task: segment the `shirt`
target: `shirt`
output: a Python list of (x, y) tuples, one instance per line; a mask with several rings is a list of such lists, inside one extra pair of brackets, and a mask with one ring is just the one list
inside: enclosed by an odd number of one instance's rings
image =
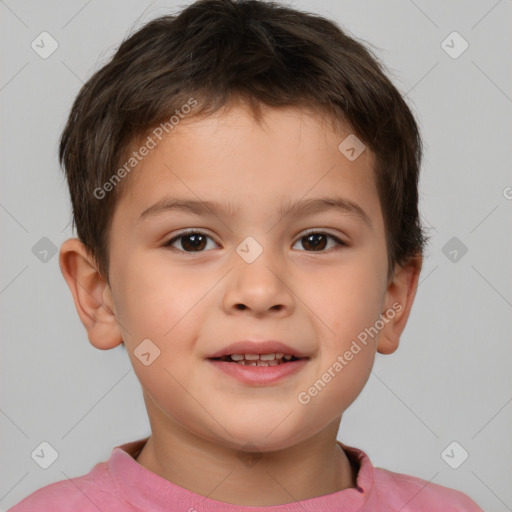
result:
[(97, 463), (88, 474), (70, 479), (53, 483), (35, 491), (12, 508), (8, 512), (149, 512), (335, 512), (389, 512), (393, 511), (408, 512), (484, 512), (477, 504), (461, 492), (411, 476), (373, 467), (369, 458), (362, 450), (347, 446), (338, 441), (351, 463), (358, 467), (356, 482), (357, 487), (346, 489), (329, 494), (281, 505), (258, 507), (241, 506), (213, 500), (176, 485), (142, 466), (135, 459), (148, 438), (114, 447), (108, 461)]

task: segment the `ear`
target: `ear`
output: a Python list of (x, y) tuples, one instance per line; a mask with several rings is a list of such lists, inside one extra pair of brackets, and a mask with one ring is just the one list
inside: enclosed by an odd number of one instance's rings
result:
[(120, 329), (117, 321), (110, 287), (100, 274), (93, 260), (86, 249), (85, 245), (78, 238), (72, 238), (67, 240), (60, 246), (59, 263), (62, 274), (70, 289), (79, 316), (87, 332), (90, 343), (97, 348), (104, 350), (114, 348), (123, 342)]
[(383, 354), (391, 354), (398, 348), (400, 337), (406, 325), (416, 293), (418, 284), (418, 280), (422, 265), (422, 257), (419, 255), (412, 260), (402, 266), (396, 264), (393, 276), (389, 280), (384, 302), (383, 312), (381, 318), (385, 325), (380, 332), (377, 351)]

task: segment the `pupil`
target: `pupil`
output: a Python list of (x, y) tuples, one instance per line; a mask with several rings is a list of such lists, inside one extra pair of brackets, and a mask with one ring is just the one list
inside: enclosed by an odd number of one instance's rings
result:
[[(304, 237), (307, 240), (306, 245), (303, 243), (304, 248), (308, 248), (305, 246), (309, 244), (313, 249), (313, 250), (317, 250), (325, 248), (326, 236), (323, 234), (319, 233), (317, 234), (311, 234)], [(323, 238), (321, 239), (323, 240), (318, 240), (319, 237)]]
[(183, 239), (182, 244), (185, 249), (199, 249), (204, 248), (205, 238), (200, 234), (189, 234), (191, 235), (186, 235)]

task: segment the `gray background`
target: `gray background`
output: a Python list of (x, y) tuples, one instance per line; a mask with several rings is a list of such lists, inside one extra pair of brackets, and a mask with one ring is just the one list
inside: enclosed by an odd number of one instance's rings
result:
[[(512, 510), (512, 371), (512, 268), (512, 174), (511, 170), (512, 110), (511, 34), (512, 8), (511, 0), (453, 1), (291, 1), (290, 4), (334, 19), (355, 36), (373, 45), (398, 88), (406, 95), (419, 120), (425, 143), (425, 158), (420, 187), (422, 216), (431, 234), (416, 301), (398, 351), (393, 356), (378, 355), (373, 374), (360, 397), (344, 416), (338, 439), (366, 450), (375, 465), (465, 491), (485, 509), (497, 512)], [(24, 1), (0, 0), (2, 71), (0, 76), (1, 158), (0, 220), (2, 232), (0, 289), (1, 325), (1, 373), (0, 402), (1, 454), (0, 509), (5, 510), (44, 484), (87, 473), (97, 462), (107, 459), (114, 446), (149, 435), (149, 425), (139, 385), (124, 350), (99, 351), (90, 345), (59, 269), (57, 254), (40, 252), (74, 235), (70, 228), (70, 206), (65, 181), (57, 162), (57, 142), (72, 102), (83, 82), (109, 57), (124, 37), (141, 23), (191, 2), (97, 1)], [(59, 458), (45, 471), (32, 460), (31, 453), (44, 440), (57, 450)], [(42, 59), (30, 46), (42, 31), (48, 31), (60, 46), (48, 59)], [(469, 453), (469, 458), (455, 470), (440, 455), (454, 440)], [(455, 59), (440, 44), (455, 30), (470, 44), (467, 50)], [(452, 54), (462, 48), (460, 39), (448, 39)], [(461, 447), (449, 453), (452, 465), (461, 459)]]

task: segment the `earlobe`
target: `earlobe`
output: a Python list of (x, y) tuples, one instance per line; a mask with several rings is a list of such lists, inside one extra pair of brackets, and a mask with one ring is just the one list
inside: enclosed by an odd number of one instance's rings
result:
[(419, 255), (408, 263), (402, 266), (396, 265), (393, 277), (388, 285), (384, 302), (384, 309), (382, 314), (384, 326), (379, 335), (379, 339), (377, 351), (382, 354), (391, 354), (398, 348), (400, 337), (406, 325), (417, 290), (419, 276), (422, 265), (422, 257)]
[(101, 275), (83, 243), (78, 238), (72, 238), (65, 241), (60, 248), (59, 263), (62, 274), (70, 289), (79, 316), (87, 332), (90, 343), (97, 348), (104, 350), (113, 348), (123, 342), (118, 323), (112, 308), (113, 304), (109, 286)]

